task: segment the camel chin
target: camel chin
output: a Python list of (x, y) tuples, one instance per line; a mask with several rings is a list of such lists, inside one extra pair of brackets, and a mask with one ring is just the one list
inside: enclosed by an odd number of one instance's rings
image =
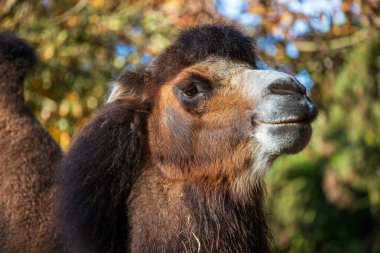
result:
[(291, 95), (276, 97), (271, 95), (272, 99), (263, 99), (257, 107), (257, 112), (256, 117), (253, 122), (256, 125), (253, 137), (265, 151), (265, 152), (273, 155), (290, 154), (298, 153), (304, 149), (309, 142), (312, 134), (311, 122), (317, 117), (317, 106), (305, 95), (293, 94)]
[(258, 126), (257, 131), (254, 136), (258, 141), (261, 145), (265, 152), (269, 153), (273, 155), (288, 154), (292, 154), (297, 153), (301, 151), (305, 148), (311, 138), (312, 130), (310, 123), (294, 123), (272, 124), (267, 124), (263, 123)]

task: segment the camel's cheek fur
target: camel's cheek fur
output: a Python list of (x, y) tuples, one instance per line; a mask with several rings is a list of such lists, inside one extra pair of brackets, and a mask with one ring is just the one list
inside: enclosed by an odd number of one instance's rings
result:
[(193, 114), (186, 111), (181, 105), (173, 91), (174, 83), (168, 83), (161, 88), (155, 107), (148, 121), (150, 146), (154, 157), (169, 177), (182, 178), (188, 179), (209, 176), (227, 177), (233, 180), (240, 170), (248, 168), (252, 162), (252, 141), (251, 134), (253, 127), (250, 120), (251, 114), (252, 102), (248, 100), (237, 91), (231, 90), (228, 86), (221, 84), (216, 88), (211, 98), (204, 103), (200, 114)]

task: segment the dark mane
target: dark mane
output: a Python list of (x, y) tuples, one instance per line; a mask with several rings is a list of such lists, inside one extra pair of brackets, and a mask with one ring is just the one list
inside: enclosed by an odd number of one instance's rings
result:
[(151, 66), (152, 74), (155, 83), (161, 84), (178, 74), (182, 69), (206, 59), (207, 57), (214, 56), (223, 58), (238, 62), (247, 63), (256, 69), (256, 64), (259, 59), (255, 45), (252, 39), (235, 28), (237, 27), (226, 25), (206, 25), (197, 27), (191, 27), (181, 32), (171, 46), (170, 46), (154, 60)]
[(63, 161), (61, 173), (61, 194), (60, 198), (64, 231), (68, 231), (65, 240), (70, 242), (68, 245), (81, 252), (123, 252), (127, 243), (128, 234), (127, 211), (126, 204), (134, 180), (139, 174), (148, 153), (145, 146), (145, 117), (144, 113), (127, 110), (113, 104), (108, 104), (97, 113), (94, 118), (82, 131), (76, 139), (66, 157)]

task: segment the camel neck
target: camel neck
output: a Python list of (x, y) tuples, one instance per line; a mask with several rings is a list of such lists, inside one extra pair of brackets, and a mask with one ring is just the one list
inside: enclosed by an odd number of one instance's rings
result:
[(248, 198), (240, 198), (234, 195), (233, 191), (229, 183), (222, 184), (218, 188), (210, 189), (204, 188), (198, 184), (190, 184), (184, 186), (184, 202), (194, 220), (196, 233), (200, 239), (210, 252), (269, 252), (268, 240), (269, 234), (269, 230), (266, 221), (266, 217), (263, 204), (263, 190), (259, 187), (252, 188)]
[[(205, 185), (204, 182), (196, 181), (186, 182), (180, 181), (174, 182), (156, 174), (149, 176), (141, 177), (151, 179), (138, 182), (137, 187), (133, 190), (129, 210), (130, 224), (133, 224), (131, 235), (132, 252), (237, 252), (270, 252), (268, 241), (270, 234), (266, 221), (266, 217), (263, 205), (263, 192), (260, 187), (252, 188), (249, 202), (234, 197), (230, 184), (222, 181), (218, 187), (209, 188), (209, 184)], [(137, 209), (136, 207), (150, 206), (150, 208)], [(158, 206), (151, 207), (152, 203), (159, 203)]]
[(0, 108), (4, 110), (5, 109), (10, 108), (8, 109), (13, 110), (16, 108), (21, 108), (25, 106), (24, 102), (23, 91), (19, 86), (15, 84), (13, 85), (7, 85), (5, 88), (4, 86), (0, 84)]

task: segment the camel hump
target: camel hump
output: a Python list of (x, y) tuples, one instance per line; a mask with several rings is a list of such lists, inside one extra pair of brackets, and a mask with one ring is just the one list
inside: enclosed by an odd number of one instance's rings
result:
[(33, 48), (24, 41), (18, 38), (8, 31), (0, 31), (0, 86), (3, 90), (7, 88), (7, 86), (14, 91), (23, 88), (23, 81), (26, 75), (32, 70), (36, 63), (36, 56)]

